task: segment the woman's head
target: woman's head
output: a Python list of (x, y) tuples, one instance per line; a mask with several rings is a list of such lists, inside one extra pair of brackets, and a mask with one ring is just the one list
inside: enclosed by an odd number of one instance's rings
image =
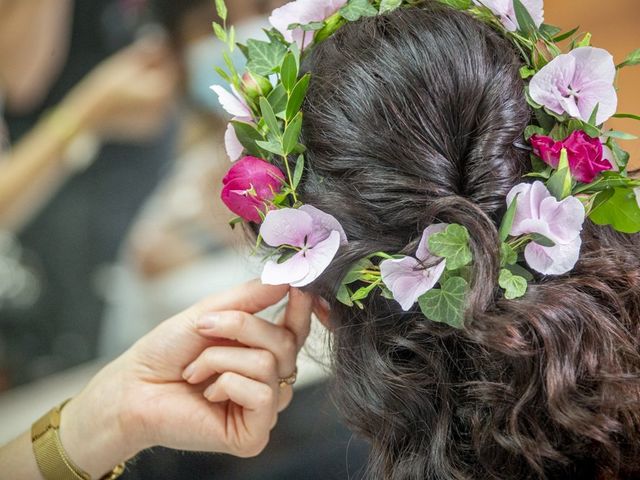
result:
[(425, 227), (437, 221), (464, 225), (471, 233), (474, 262), (465, 330), (458, 331), (427, 321), (421, 313), (403, 313), (395, 302), (373, 294), (360, 311), (332, 301), (333, 347), (337, 377), (336, 398), (353, 427), (372, 441), (371, 478), (526, 478), (538, 476), (588, 478), (599, 473), (621, 474), (639, 469), (640, 421), (640, 246), (637, 237), (622, 236), (592, 225), (585, 228), (582, 258), (570, 276), (534, 279), (525, 298), (506, 302), (498, 293), (499, 257), (497, 223), (504, 213), (506, 195), (529, 168), (529, 153), (518, 144), (530, 117), (519, 72), (520, 63), (511, 43), (477, 20), (430, 1), (421, 8), (406, 9), (348, 24), (314, 49), (304, 65), (313, 75), (304, 108), (303, 142), (307, 147), (307, 166), (299, 192), (302, 200), (338, 218), (350, 241), (313, 288), (326, 299), (334, 299), (338, 284), (353, 262), (377, 251), (413, 252)]

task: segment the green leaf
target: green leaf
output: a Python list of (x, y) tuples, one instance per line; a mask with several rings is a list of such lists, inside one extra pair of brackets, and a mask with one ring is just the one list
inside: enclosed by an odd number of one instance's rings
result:
[(215, 70), (221, 78), (230, 84), (234, 82), (233, 81), (226, 71), (225, 72), (222, 68), (215, 66), (217, 67), (214, 67)]
[(302, 127), (303, 119), (302, 112), (299, 112), (289, 124), (286, 129), (283, 139), (283, 148), (285, 155), (287, 155), (293, 152), (298, 143)]
[(262, 96), (259, 101), (260, 108), (262, 116), (268, 129), (272, 133), (278, 138), (282, 138), (282, 131), (279, 123), (271, 105), (267, 99)]
[(292, 189), (296, 190), (302, 178), (304, 170), (305, 160), (304, 155), (299, 155), (296, 163), (292, 181)]
[(549, 247), (549, 248), (553, 247), (557, 244), (556, 243), (547, 237), (543, 235), (537, 233), (531, 234), (531, 237), (533, 242), (544, 247)]
[(499, 286), (505, 290), (505, 298), (509, 300), (516, 299), (524, 296), (527, 290), (528, 286), (527, 280), (520, 276), (514, 275), (509, 269), (501, 269), (499, 279)]
[(640, 232), (640, 207), (633, 189), (629, 188), (616, 188), (614, 193), (609, 200), (605, 202), (596, 210), (591, 213), (590, 217), (591, 221), (598, 225), (610, 225), (616, 230), (623, 233), (632, 234)]
[(375, 268), (372, 262), (368, 258), (364, 258), (355, 263), (350, 270), (345, 276), (341, 283), (345, 284), (349, 284), (361, 280), (362, 275), (362, 271), (371, 269)]
[(233, 231), (238, 224), (242, 224), (244, 221), (244, 219), (240, 217), (235, 217), (229, 221), (229, 225)]
[(524, 136), (527, 141), (533, 136), (537, 134), (537, 135), (541, 135), (545, 136), (547, 135), (547, 131), (540, 127), (534, 125), (530, 125), (525, 128)]
[(614, 156), (614, 159), (620, 170), (624, 170), (627, 166), (630, 159), (630, 154), (626, 151), (621, 148), (617, 142), (612, 138), (607, 139), (607, 144), (612, 151)]
[(499, 239), (503, 242), (508, 238), (510, 234), (517, 209), (517, 202), (519, 194), (514, 197), (514, 198), (510, 204), (501, 223), (499, 231)]
[(519, 26), (519, 31), (527, 35), (530, 35), (538, 30), (534, 21), (529, 11), (524, 5), (521, 0), (513, 0), (513, 3), (517, 22)]
[(305, 32), (310, 32), (319, 30), (325, 27), (325, 23), (321, 21), (312, 22), (305, 24), (295, 23), (288, 25), (288, 30), (301, 30)]
[(640, 115), (631, 114), (625, 113), (620, 113), (612, 115), (615, 118), (619, 118), (632, 119), (640, 121)]
[(596, 125), (597, 117), (598, 112), (600, 104), (599, 105), (599, 101), (594, 108), (594, 109), (591, 114), (588, 123), (591, 125)]
[(227, 43), (230, 51), (232, 52), (235, 50), (236, 42), (236, 31), (235, 26), (231, 26), (229, 29), (228, 39)]
[(285, 156), (282, 146), (279, 142), (271, 141), (256, 141), (256, 144), (260, 147), (269, 152), (281, 156)]
[(286, 116), (287, 120), (292, 119), (300, 110), (304, 101), (309, 86), (311, 75), (306, 73), (297, 83), (293, 89), (289, 97), (286, 109)]
[(531, 77), (535, 75), (537, 71), (536, 70), (525, 65), (526, 66), (521, 67), (519, 71), (520, 71), (520, 75), (522, 79), (526, 79)]
[(456, 9), (462, 10), (466, 10), (470, 8), (472, 5), (472, 0), (439, 0), (440, 2), (450, 6)]
[(575, 34), (579, 30), (580, 26), (579, 26), (565, 33), (558, 35), (553, 38), (554, 43), (558, 43), (569, 38)]
[(262, 153), (258, 147), (256, 142), (265, 140), (261, 133), (257, 130), (253, 124), (251, 124), (239, 121), (231, 121), (239, 141), (251, 156), (261, 157)]
[(227, 21), (228, 11), (224, 0), (215, 0), (216, 11), (218, 15), (223, 21)]
[(280, 71), (281, 80), (283, 85), (287, 92), (291, 92), (294, 88), (297, 81), (298, 73), (298, 68), (295, 56), (291, 53), (288, 53), (285, 57), (282, 64)]
[(504, 267), (510, 265), (512, 265), (516, 263), (518, 259), (518, 255), (516, 251), (508, 243), (502, 242), (501, 245), (501, 266)]
[(635, 140), (639, 138), (635, 135), (624, 132), (614, 130), (610, 130), (602, 134), (606, 137), (614, 138), (622, 140)]
[(267, 98), (272, 107), (273, 110), (277, 115), (281, 112), (285, 112), (288, 98), (286, 90), (282, 84), (278, 84), (276, 88), (271, 91)]
[(353, 301), (351, 299), (352, 294), (348, 287), (345, 284), (341, 285), (337, 293), (336, 297), (338, 301), (349, 307), (353, 307), (354, 305)]
[(618, 65), (617, 68), (620, 69), (628, 66), (632, 66), (640, 64), (640, 49), (637, 49), (629, 54), (625, 60), (625, 61)]
[(569, 166), (567, 149), (562, 149), (562, 151), (558, 167), (547, 183), (547, 187), (552, 195), (554, 195), (559, 202), (572, 194), (573, 182)]
[(374, 16), (378, 14), (378, 10), (371, 4), (369, 0), (350, 0), (347, 4), (339, 10), (340, 15), (348, 21), (354, 22), (362, 17), (369, 16)]
[(451, 224), (442, 232), (432, 235), (429, 239), (429, 249), (433, 254), (446, 259), (446, 266), (447, 270), (456, 270), (471, 263), (473, 259), (471, 250), (469, 246), (469, 240), (470, 238), (468, 230), (463, 226), (456, 224)]
[(382, 0), (380, 4), (380, 8), (379, 10), (380, 14), (392, 11), (400, 7), (402, 3), (402, 0)]
[(520, 276), (524, 278), (529, 282), (533, 281), (534, 277), (531, 272), (530, 272), (526, 269), (520, 265), (516, 263), (516, 264), (506, 266), (505, 268), (512, 272), (515, 275)]
[(587, 32), (580, 41), (577, 42), (575, 46), (577, 48), (589, 46), (591, 42), (592, 34), (588, 32)]
[(214, 32), (217, 38), (221, 41), (225, 43), (227, 43), (227, 33), (223, 27), (219, 24), (215, 22), (212, 23), (212, 24)]
[(354, 302), (366, 299), (373, 290), (378, 286), (379, 282), (375, 282), (365, 287), (362, 287), (352, 294), (351, 299)]
[(615, 189), (611, 188), (602, 191), (595, 195), (589, 213), (590, 216), (612, 198), (615, 193)]
[(561, 28), (553, 25), (547, 24), (542, 24), (540, 27), (540, 32), (544, 35), (549, 39), (553, 39), (556, 35), (561, 34), (559, 33), (563, 30)]
[(251, 71), (262, 76), (268, 76), (276, 71), (280, 67), (287, 52), (287, 47), (282, 43), (273, 41), (268, 42), (252, 39), (247, 42), (247, 51), (249, 60), (246, 67)]
[(466, 296), (468, 288), (468, 284), (462, 277), (452, 277), (445, 282), (440, 289), (432, 289), (419, 298), (419, 303), (422, 313), (430, 320), (439, 323), (444, 323), (453, 327), (460, 329), (464, 327), (464, 316)]

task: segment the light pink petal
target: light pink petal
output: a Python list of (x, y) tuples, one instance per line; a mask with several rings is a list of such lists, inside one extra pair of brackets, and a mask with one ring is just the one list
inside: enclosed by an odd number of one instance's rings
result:
[(280, 285), (291, 284), (299, 281), (308, 275), (311, 266), (301, 251), (288, 260), (280, 264), (271, 260), (266, 263), (263, 270), (261, 278), (263, 284), (268, 285)]
[(558, 245), (551, 247), (544, 247), (534, 243), (529, 243), (525, 249), (525, 258), (529, 266), (533, 269), (545, 275), (562, 275), (572, 270), (575, 266), (578, 260), (582, 241), (579, 236), (576, 240), (568, 244)]
[(416, 258), (421, 261), (424, 262), (428, 261), (434, 258), (440, 258), (433, 256), (429, 250), (428, 243), (430, 237), (434, 234), (439, 233), (445, 230), (449, 225), (449, 224), (440, 223), (431, 225), (425, 229), (416, 253)]
[(292, 287), (300, 288), (308, 285), (318, 278), (332, 262), (340, 247), (341, 240), (339, 232), (334, 230), (327, 239), (319, 243), (304, 253), (309, 266), (309, 271), (303, 278), (291, 283)]
[(414, 257), (403, 257), (405, 258), (394, 260), (386, 260), (380, 263), (380, 267), (382, 279), (385, 284), (391, 291), (395, 300), (400, 304), (404, 311), (408, 311), (418, 300), (423, 295), (434, 287), (441, 277), (445, 269), (446, 263), (444, 260), (437, 265), (426, 270), (421, 269), (419, 262)]
[(566, 95), (568, 88), (573, 80), (576, 67), (576, 60), (572, 55), (564, 54), (557, 57), (539, 71), (531, 80), (529, 90), (531, 98), (537, 103), (546, 107), (556, 113), (561, 114), (565, 111), (561, 103), (560, 99)]
[(612, 169), (616, 169), (616, 163), (613, 152), (604, 142), (607, 140), (603, 138), (599, 139), (601, 140), (603, 147), (603, 159), (611, 165)]
[(600, 81), (598, 82), (592, 82), (585, 86), (577, 98), (577, 103), (579, 111), (579, 115), (571, 115), (588, 122), (597, 104), (598, 110), (596, 117), (596, 125), (600, 125), (604, 123), (612, 117), (616, 113), (618, 104), (618, 96), (615, 88), (613, 84)]
[(613, 56), (607, 51), (603, 49), (588, 46), (578, 48), (573, 50), (568, 54), (576, 59), (576, 68), (573, 80), (573, 87), (577, 90), (583, 89), (586, 85), (594, 81), (607, 83), (613, 85), (616, 74), (616, 69)]
[(507, 196), (507, 205), (510, 205), (514, 198), (518, 195), (517, 206), (513, 224), (510, 234), (516, 236), (531, 233), (528, 229), (532, 226), (525, 222), (534, 219), (539, 219), (539, 206), (544, 199), (552, 195), (541, 181), (537, 181), (532, 184), (523, 183), (515, 186)]
[(639, 187), (634, 190), (636, 198), (639, 207), (640, 209), (640, 187)]
[(301, 248), (305, 246), (305, 239), (312, 230), (312, 218), (306, 213), (297, 209), (285, 208), (287, 209), (273, 210), (268, 213), (260, 229), (260, 234), (265, 242), (272, 247), (278, 247), (282, 245), (289, 245)]
[(549, 233), (548, 236), (553, 242), (566, 244), (573, 241), (580, 236), (586, 216), (585, 208), (581, 201), (574, 197), (570, 196), (559, 202), (554, 197), (550, 197), (543, 200), (540, 206), (540, 219), (547, 224)]
[(308, 245), (313, 246), (329, 237), (332, 231), (338, 231), (342, 245), (346, 245), (348, 242), (347, 237), (341, 225), (337, 219), (331, 215), (324, 212), (309, 204), (301, 206), (299, 210), (300, 210), (308, 214), (311, 218), (313, 222), (312, 230), (309, 234), (308, 239)]
[(575, 118), (581, 118), (582, 116), (580, 109), (578, 105), (578, 101), (577, 97), (573, 96), (563, 97), (559, 92), (557, 98), (562, 108), (563, 112), (555, 112), (558, 113), (566, 113)]
[(226, 112), (235, 117), (238, 117), (243, 119), (247, 118), (251, 118), (251, 111), (245, 102), (238, 96), (231, 93), (224, 88), (218, 85), (214, 85), (210, 87), (218, 96), (219, 102)]
[(543, 0), (521, 0), (523, 4), (530, 14), (535, 23), (538, 28), (543, 24), (544, 20), (544, 9)]
[[(287, 28), (292, 24), (300, 24), (304, 25), (309, 23), (322, 21), (332, 15), (339, 9), (347, 3), (347, 0), (297, 0), (288, 3), (281, 7), (274, 10), (269, 19), (271, 25), (279, 31), (289, 43), (295, 41), (301, 48), (309, 44), (313, 36), (313, 32), (307, 32), (306, 37), (301, 29), (297, 29), (292, 31)], [(308, 39), (302, 46), (302, 40), (303, 36)]]
[(234, 126), (230, 123), (227, 128), (225, 135), (225, 146), (227, 154), (232, 162), (237, 161), (242, 155), (244, 151), (244, 147), (243, 146), (238, 139)]
[[(513, 0), (474, 0), (475, 5), (484, 6), (490, 9), (496, 16), (500, 18), (502, 23), (508, 31), (513, 31), (517, 30), (519, 26), (517, 20)], [(522, 0), (522, 3), (529, 12), (536, 25), (538, 27), (544, 22), (543, 0)]]

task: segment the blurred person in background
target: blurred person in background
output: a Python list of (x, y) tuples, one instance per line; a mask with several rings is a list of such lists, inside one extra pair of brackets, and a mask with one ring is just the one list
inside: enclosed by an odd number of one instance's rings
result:
[(134, 42), (136, 31), (145, 17), (146, 2), (130, 0), (84, 0), (55, 2), (2, 0), (0, 4), (0, 89), (3, 93), (8, 134), (13, 147), (0, 166), (0, 222), (19, 233), (19, 241), (32, 258), (31, 262), (39, 277), (40, 298), (30, 307), (0, 304), (0, 337), (5, 340), (4, 371), (10, 370), (10, 383), (18, 384), (95, 357), (102, 303), (93, 286), (98, 267), (113, 260), (137, 210), (162, 177), (172, 157), (176, 133), (172, 120), (178, 67), (163, 38), (149, 37)]

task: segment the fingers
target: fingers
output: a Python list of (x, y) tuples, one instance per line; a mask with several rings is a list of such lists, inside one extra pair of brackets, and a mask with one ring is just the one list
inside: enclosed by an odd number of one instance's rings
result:
[(287, 285), (274, 286), (268, 285), (263, 285), (259, 279), (256, 279), (237, 287), (222, 294), (212, 296), (199, 303), (196, 308), (197, 313), (201, 315), (209, 311), (223, 311), (238, 310), (250, 313), (257, 313), (281, 301), (287, 295), (289, 288)]
[(291, 288), (289, 295), (289, 302), (286, 309), (284, 319), (284, 326), (294, 333), (296, 341), (296, 345), (298, 351), (302, 348), (310, 332), (311, 321), (311, 317), (313, 306), (313, 297), (295, 288)]
[(195, 384), (200, 383), (214, 375), (230, 371), (274, 387), (278, 385), (277, 359), (270, 351), (249, 348), (227, 347), (210, 347), (205, 350), (194, 362), (185, 369), (183, 377), (188, 383)]
[(298, 346), (295, 334), (289, 329), (280, 327), (250, 314), (238, 311), (212, 313), (202, 317), (197, 324), (201, 334), (208, 337), (222, 338), (234, 340), (244, 345), (272, 352), (277, 362), (277, 371), (280, 378), (288, 377), (296, 369), (296, 359), (298, 351)]

